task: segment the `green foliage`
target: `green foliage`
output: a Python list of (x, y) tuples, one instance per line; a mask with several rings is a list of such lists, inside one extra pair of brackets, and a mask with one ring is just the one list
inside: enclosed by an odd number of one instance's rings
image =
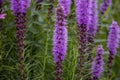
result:
[[(55, 66), (52, 53), (53, 42), (52, 42), (54, 26), (55, 26), (55, 16), (54, 9), (52, 14), (52, 16), (51, 14), (52, 19), (48, 19), (47, 16), (50, 14), (47, 14), (48, 10), (48, 6), (50, 5), (49, 1), (43, 1), (41, 10), (35, 10), (35, 0), (32, 0), (31, 6), (28, 11), (27, 20), (27, 27), (25, 43), (26, 45), (24, 50), (25, 58), (25, 74), (26, 80), (55, 80)], [(4, 11), (7, 15), (5, 20), (3, 20), (3, 26), (1, 31), (0, 32), (0, 80), (19, 80), (19, 69), (18, 58), (17, 49), (15, 29), (15, 23), (13, 14), (11, 10), (10, 9), (10, 4), (9, 0), (6, 0), (6, 1), (3, 6)], [(63, 63), (63, 69), (64, 71), (63, 76), (63, 80), (76, 80), (77, 74), (77, 58), (78, 54), (77, 45), (77, 40), (76, 31), (77, 29), (75, 15), (75, 5), (73, 4), (71, 8), (71, 13), (68, 17), (68, 43), (68, 48), (66, 58), (64, 62)], [(111, 24), (112, 20), (117, 20), (120, 26), (120, 10), (119, 8), (120, 0), (113, 0), (113, 2), (112, 7), (107, 10), (104, 16), (100, 15), (99, 14), (100, 19), (99, 20), (99, 24), (100, 30), (97, 34), (95, 41), (95, 45), (94, 52), (95, 54), (96, 48), (100, 43), (104, 46), (105, 50), (105, 61), (106, 61), (105, 65), (105, 69), (104, 74), (106, 70), (106, 66), (108, 55), (108, 50), (106, 46), (108, 31), (109, 25)], [(113, 75), (111, 80), (120, 80), (120, 49), (119, 47), (118, 52), (118, 53), (115, 59), (112, 71), (112, 75)], [(105, 75), (101, 76), (101, 80), (107, 80)], [(57, 4), (57, 0), (54, 4), (55, 8)]]

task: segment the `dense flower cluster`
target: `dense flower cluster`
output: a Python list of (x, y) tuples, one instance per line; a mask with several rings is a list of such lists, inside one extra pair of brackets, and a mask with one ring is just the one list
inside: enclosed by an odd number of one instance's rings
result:
[(108, 41), (107, 46), (109, 50), (109, 58), (108, 65), (109, 69), (111, 69), (113, 60), (117, 52), (117, 49), (119, 45), (120, 31), (120, 29), (117, 23), (118, 22), (113, 21), (112, 26), (111, 24), (110, 29), (108, 37)]
[(16, 31), (17, 40), (18, 46), (18, 53), (20, 65), (20, 72), (21, 78), (20, 76), (21, 80), (24, 80), (24, 57), (23, 53), (24, 47), (24, 42), (23, 44), (25, 36), (26, 24), (26, 13), (28, 8), (30, 4), (30, 0), (11, 0), (11, 9), (13, 10), (15, 17)]
[(84, 56), (86, 52), (87, 44), (87, 33), (88, 23), (89, 19), (88, 21), (89, 15), (89, 0), (76, 0), (76, 12), (77, 20), (78, 30), (78, 34), (79, 48), (78, 46), (79, 52), (79, 59), (78, 63), (79, 61), (78, 66), (79, 70), (78, 68), (79, 78), (81, 78), (81, 74), (83, 73), (81, 73), (83, 65), (84, 65)]
[(30, 5), (31, 0), (11, 0), (11, 9), (13, 10), (14, 14), (19, 13), (26, 13), (27, 11), (27, 9)]
[(61, 3), (65, 10), (65, 14), (68, 15), (70, 13), (70, 9), (72, 2), (71, 0), (59, 0), (59, 3)]
[(111, 0), (103, 0), (105, 1), (101, 4), (100, 9), (102, 14), (106, 13), (105, 12), (111, 4)]
[(98, 12), (97, 8), (98, 10), (97, 6), (98, 8), (97, 1), (98, 0), (90, 0), (90, 6), (89, 4), (90, 8), (89, 13), (90, 13), (89, 17), (89, 21), (88, 32), (89, 33), (94, 36), (95, 36), (97, 30), (98, 22)]
[(61, 80), (62, 68), (61, 70), (62, 66), (62, 62), (64, 59), (66, 54), (67, 46), (67, 36), (66, 21), (65, 14), (63, 6), (60, 4), (59, 4), (56, 10), (56, 23), (54, 33), (54, 44), (53, 51), (54, 59), (56, 63), (56, 70), (57, 68), (56, 72), (57, 76), (56, 80)]
[(93, 62), (92, 68), (93, 80), (98, 80), (100, 78), (102, 71), (103, 73), (103, 69), (104, 59), (103, 61), (104, 50), (101, 44), (97, 49), (96, 56)]

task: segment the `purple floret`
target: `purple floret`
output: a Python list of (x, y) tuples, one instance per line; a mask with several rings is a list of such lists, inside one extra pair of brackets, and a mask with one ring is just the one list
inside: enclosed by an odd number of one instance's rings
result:
[(104, 0), (104, 1), (100, 6), (100, 10), (103, 15), (105, 12), (111, 4), (111, 0)]
[(59, 4), (60, 2), (61, 4), (64, 8), (65, 9), (65, 13), (67, 16), (70, 12), (70, 9), (72, 2), (71, 0), (59, 0)]

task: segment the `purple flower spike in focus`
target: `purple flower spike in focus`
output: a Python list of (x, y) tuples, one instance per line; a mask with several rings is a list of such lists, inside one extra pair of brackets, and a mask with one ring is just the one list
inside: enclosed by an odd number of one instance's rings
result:
[(104, 0), (104, 1), (100, 6), (100, 10), (103, 15), (105, 12), (111, 4), (111, 0)]
[(96, 35), (98, 24), (98, 9), (97, 11), (98, 7), (97, 0), (90, 0), (90, 3), (89, 8), (90, 6), (89, 15), (89, 26), (87, 28), (88, 33), (87, 40), (88, 38), (88, 43), (89, 45), (88, 46), (87, 53), (89, 53), (88, 60), (91, 61), (92, 59), (92, 51), (94, 47), (94, 39)]
[(88, 21), (89, 17), (89, 8), (90, 10), (89, 5), (89, 0), (76, 0), (76, 13), (77, 19), (78, 33), (78, 41), (79, 47), (78, 45), (79, 54), (78, 61), (79, 59), (78, 64), (78, 79), (80, 80), (82, 77), (83, 68), (84, 64), (84, 58), (85, 60), (84, 55), (86, 54), (87, 44), (87, 33), (88, 23), (89, 19)]
[(56, 80), (62, 80), (61, 75), (62, 77), (62, 62), (64, 59), (66, 54), (67, 46), (67, 36), (66, 21), (65, 14), (63, 6), (60, 4), (58, 4), (58, 6), (56, 10), (56, 23), (54, 33), (54, 42), (53, 47), (54, 45), (53, 50), (54, 59), (56, 63)]
[(22, 42), (24, 42), (26, 27), (26, 16), (27, 10), (30, 5), (30, 1), (32, 0), (11, 0), (11, 9), (12, 9), (15, 16), (15, 20), (16, 30), (16, 34), (18, 46), (18, 52), (19, 60), (19, 64), (20, 68), (19, 66), (20, 72), (20, 80), (25, 80), (24, 75), (25, 75), (24, 70), (24, 43)]
[(65, 10), (65, 14), (68, 15), (70, 13), (70, 9), (72, 2), (71, 0), (59, 0), (59, 3), (61, 3)]
[[(117, 50), (119, 43), (120, 33), (120, 29), (117, 23), (118, 22), (113, 21), (111, 26), (110, 27), (109, 31), (108, 40), (107, 46), (109, 50), (109, 54), (108, 67), (110, 69), (112, 68), (113, 60), (117, 52)], [(109, 71), (110, 71), (111, 70), (109, 70)], [(109, 73), (109, 72), (108, 71), (108, 73)]]
[(104, 62), (103, 58), (104, 52), (104, 50), (101, 44), (97, 49), (96, 56), (94, 60), (92, 65), (92, 69), (93, 79), (91, 80), (99, 80), (100, 77), (102, 72), (103, 72), (103, 68)]

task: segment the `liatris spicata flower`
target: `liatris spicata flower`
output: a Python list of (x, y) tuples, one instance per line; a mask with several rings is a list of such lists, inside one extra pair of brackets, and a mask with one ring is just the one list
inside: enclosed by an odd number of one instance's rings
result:
[(88, 25), (89, 11), (89, 0), (78, 0), (80, 1), (76, 0), (76, 14), (77, 18), (78, 30), (78, 35), (79, 47), (78, 45), (79, 52), (79, 54), (78, 61), (79, 59), (78, 64), (78, 78), (80, 79), (82, 77), (82, 73), (83, 69), (82, 70), (84, 63), (84, 55), (86, 54), (87, 42), (87, 29)]
[(23, 43), (25, 36), (26, 22), (26, 16), (27, 8), (28, 8), (30, 4), (30, 0), (11, 0), (11, 9), (12, 9), (15, 16), (16, 31), (17, 40), (18, 44), (18, 53), (20, 65), (20, 76), (21, 80), (25, 80), (24, 77), (24, 52), (23, 54), (24, 47), (24, 43)]
[(100, 10), (103, 15), (105, 12), (111, 4), (111, 0), (104, 0), (104, 1), (100, 6)]
[(56, 23), (54, 33), (54, 44), (53, 51), (54, 59), (56, 63), (56, 80), (62, 80), (61, 75), (62, 77), (62, 62), (64, 59), (66, 54), (67, 46), (67, 34), (66, 23), (66, 19), (64, 9), (62, 5), (60, 4), (58, 4), (58, 6), (56, 10)]
[(72, 1), (70, 0), (59, 0), (59, 4), (60, 2), (65, 9), (65, 14), (68, 15), (70, 13), (70, 9)]
[(40, 10), (42, 5), (41, 2), (42, 4), (43, 0), (37, 0), (36, 5), (36, 10)]
[(92, 70), (91, 71), (93, 75), (93, 79), (91, 80), (99, 80), (100, 77), (102, 72), (103, 72), (104, 59), (103, 61), (104, 50), (101, 44), (97, 49), (96, 56), (93, 62), (92, 66)]
[(98, 13), (97, 8), (98, 4), (97, 6), (97, 0), (90, 0), (90, 6), (89, 4), (90, 8), (90, 12), (89, 10), (90, 15), (89, 16), (89, 20), (88, 33), (88, 43), (90, 44), (88, 50), (86, 51), (90, 53), (90, 54), (88, 58), (89, 58), (90, 61), (91, 57), (91, 52), (93, 48), (94, 40), (94, 38), (96, 34), (98, 23)]
[(120, 33), (120, 29), (117, 23), (118, 22), (113, 21), (111, 27), (110, 25), (110, 29), (109, 33), (107, 46), (109, 50), (109, 54), (108, 67), (109, 68), (108, 75), (110, 72), (111, 67), (112, 69), (113, 60), (117, 52), (117, 50), (119, 43)]

